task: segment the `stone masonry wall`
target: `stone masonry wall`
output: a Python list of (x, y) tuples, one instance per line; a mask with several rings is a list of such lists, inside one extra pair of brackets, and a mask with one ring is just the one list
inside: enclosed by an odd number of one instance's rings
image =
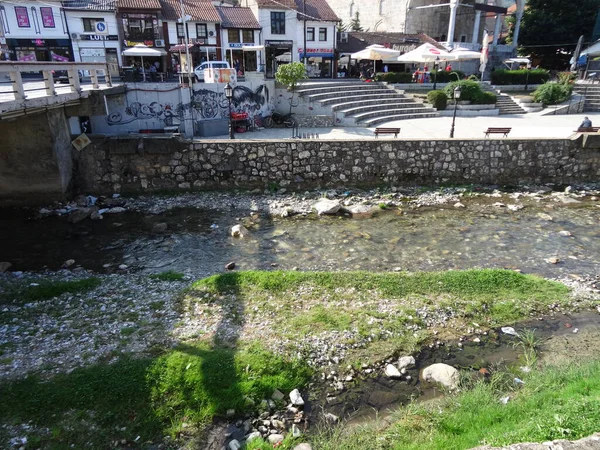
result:
[(168, 189), (262, 188), (276, 186), (298, 189), (320, 186), (460, 183), (503, 184), (592, 181), (600, 180), (600, 145), (583, 145), (581, 140), (528, 140), (496, 139), (468, 141), (448, 140), (418, 140), (380, 139), (353, 141), (295, 140), (257, 142), (240, 140), (191, 142), (178, 139), (98, 138), (77, 156), (77, 184), (81, 191), (96, 192), (145, 191)]

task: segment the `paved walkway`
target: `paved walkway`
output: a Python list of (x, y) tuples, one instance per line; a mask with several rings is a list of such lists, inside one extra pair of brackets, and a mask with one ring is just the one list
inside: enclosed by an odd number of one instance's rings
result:
[[(541, 116), (536, 114), (513, 115), (490, 117), (457, 117), (455, 127), (455, 138), (484, 138), (484, 132), (489, 126), (500, 127), (512, 127), (509, 138), (569, 138), (583, 121), (584, 116), (588, 116), (594, 125), (600, 126), (600, 113), (586, 113), (582, 114)], [(448, 139), (452, 122), (452, 117), (426, 118), (394, 121), (385, 123), (378, 126), (402, 128), (398, 139)], [(374, 138), (373, 132), (374, 128), (344, 127), (334, 127), (332, 128), (299, 128), (300, 133), (318, 134), (320, 139), (351, 140), (370, 139)], [(262, 129), (254, 132), (236, 133), (236, 139), (252, 140), (279, 139), (291, 138), (293, 130), (285, 128)], [(218, 136), (210, 139), (228, 139), (228, 136)], [(387, 136), (378, 139), (395, 139)], [(502, 139), (497, 134), (493, 139)]]

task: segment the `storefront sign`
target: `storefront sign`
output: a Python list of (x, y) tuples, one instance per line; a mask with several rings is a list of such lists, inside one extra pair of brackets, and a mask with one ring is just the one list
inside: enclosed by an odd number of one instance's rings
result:
[(108, 29), (106, 23), (104, 22), (96, 22), (95, 27), (96, 32), (99, 34), (106, 34), (108, 33)]
[(83, 57), (104, 57), (105, 53), (103, 48), (81, 48), (79, 51), (80, 56)]
[(242, 48), (243, 44), (241, 43), (229, 43), (229, 47), (232, 48)]
[[(333, 57), (333, 49), (331, 48), (308, 48), (306, 54), (307, 57)], [(301, 58), (304, 56), (303, 48), (298, 48), (298, 52)]]
[(118, 35), (103, 35), (91, 34), (87, 34), (85, 35), (81, 35), (80, 38), (81, 40), (94, 41), (118, 41)]
[(55, 28), (55, 24), (53, 12), (51, 7), (40, 7), (40, 11), (42, 18), (42, 23), (44, 28)]
[(143, 44), (149, 47), (154, 47), (154, 40), (146, 40), (142, 42), (140, 42), (125, 40), (124, 42), (125, 46), (130, 47), (134, 47), (134, 46), (139, 44)]
[(55, 53), (56, 52), (51, 51), (51, 57), (52, 61), (67, 62), (69, 61), (69, 58)]
[(37, 46), (45, 46), (45, 40), (41, 39), (33, 39), (35, 40), (31, 40), (31, 43)]
[(293, 41), (291, 40), (265, 40), (265, 47), (292, 47), (293, 45)]
[(398, 45), (394, 44), (392, 47), (393, 49), (402, 53), (406, 53), (413, 50), (417, 48), (417, 45)]
[(17, 20), (18, 27), (25, 28), (29, 28), (30, 26), (30, 20), (29, 22), (28, 12), (26, 7), (15, 6), (15, 12)]

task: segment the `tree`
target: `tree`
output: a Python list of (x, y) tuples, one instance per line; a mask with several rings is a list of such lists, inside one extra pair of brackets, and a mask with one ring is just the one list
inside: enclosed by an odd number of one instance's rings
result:
[(356, 32), (364, 31), (360, 23), (359, 13), (358, 10), (355, 14), (354, 18), (351, 20), (350, 25), (350, 30)]
[(577, 0), (577, 2), (567, 2), (563, 0), (528, 0), (526, 8), (523, 16), (519, 38), (519, 53), (541, 59), (543, 65), (547, 68), (562, 70), (567, 68), (571, 57), (575, 49), (579, 36), (583, 33), (589, 43), (592, 34), (597, 14), (600, 7), (600, 0)]
[(290, 114), (293, 106), (294, 93), (297, 83), (302, 80), (307, 78), (306, 72), (306, 68), (302, 62), (293, 62), (292, 63), (280, 65), (275, 75), (276, 81), (286, 86), (290, 90), (292, 91), (292, 96), (290, 99)]

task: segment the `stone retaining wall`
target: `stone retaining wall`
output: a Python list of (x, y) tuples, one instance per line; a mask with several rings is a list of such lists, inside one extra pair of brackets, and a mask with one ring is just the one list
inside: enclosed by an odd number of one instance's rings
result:
[(501, 139), (477, 140), (420, 140), (380, 139), (353, 141), (340, 140), (228, 141), (187, 141), (176, 138), (93, 138), (93, 144), (85, 148), (77, 157), (77, 186), (81, 191), (92, 192), (146, 191), (168, 189), (260, 188), (277, 186), (298, 189), (320, 186), (403, 184), (475, 183), (492, 184), (542, 183), (546, 182), (565, 183), (596, 181), (600, 178), (600, 142), (581, 140), (523, 140)]

